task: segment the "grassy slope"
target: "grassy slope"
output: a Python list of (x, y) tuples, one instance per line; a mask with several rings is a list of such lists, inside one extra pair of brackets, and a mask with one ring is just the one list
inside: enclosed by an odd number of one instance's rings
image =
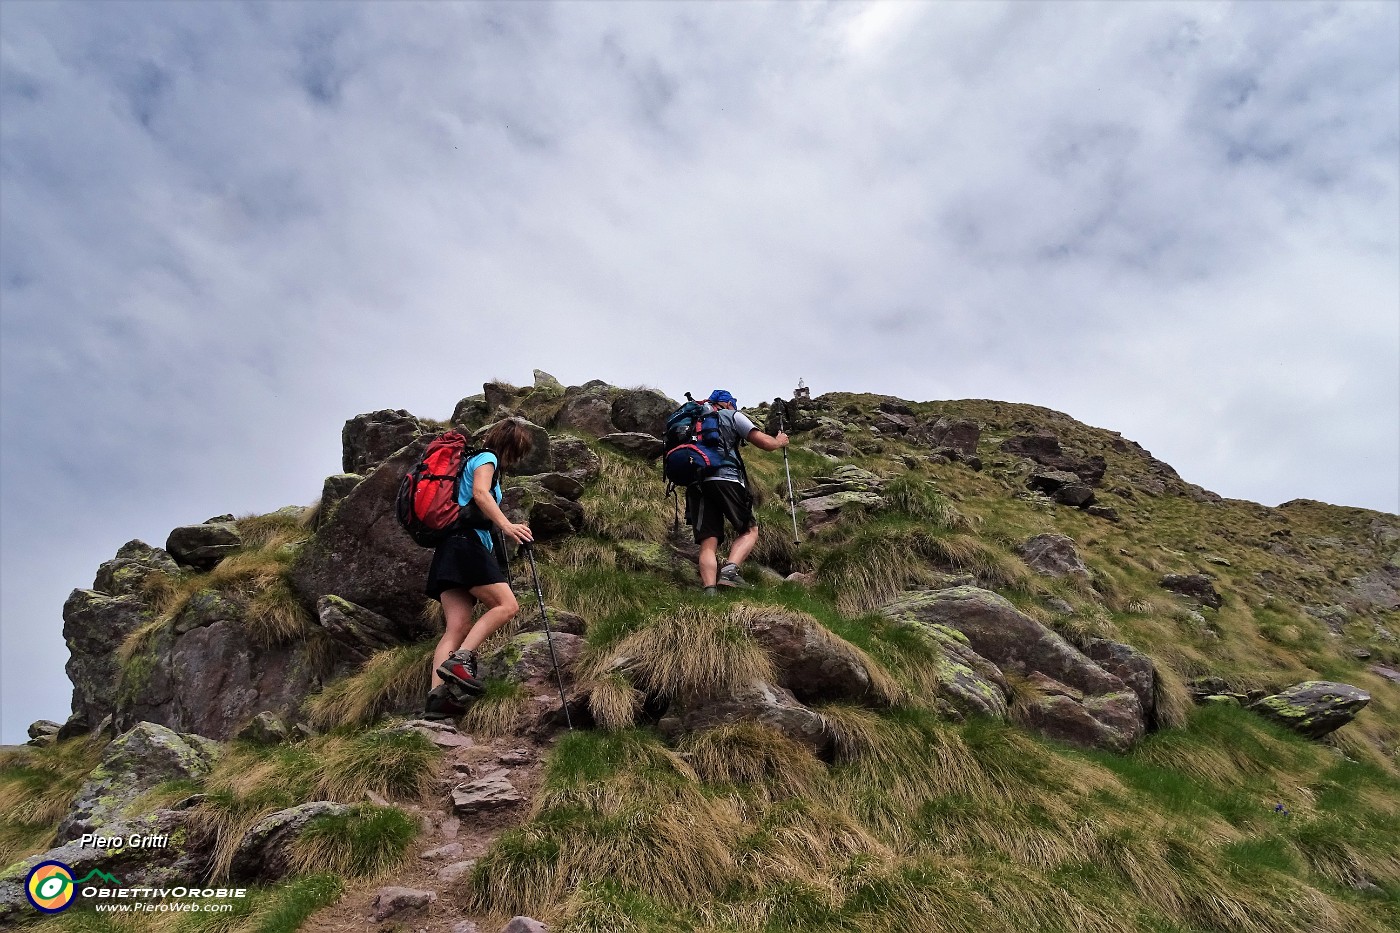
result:
[[(1271, 510), (1252, 503), (1146, 495), (1137, 484), (1151, 464), (1113, 435), (1034, 406), (968, 400), (914, 405), (921, 417), (970, 417), (983, 424), (983, 471), (910, 459), (924, 451), (855, 426), (846, 439), (863, 452), (851, 462), (893, 479), (895, 508), (876, 516), (849, 516), (793, 547), (780, 456), (749, 453), (764, 531), (756, 557), (776, 568), (816, 573), (816, 588), (768, 582), (717, 607), (694, 594), (694, 568), (672, 558), (666, 535), (673, 519), (655, 471), (603, 449), (604, 477), (585, 493), (585, 532), (541, 549), (546, 601), (587, 617), (595, 715), (610, 728), (570, 736), (552, 753), (546, 785), (524, 827), (503, 837), (464, 885), (482, 911), (546, 916), (562, 930), (879, 931), (897, 928), (964, 930), (1382, 930), (1400, 927), (1400, 714), (1400, 690), (1368, 672), (1347, 648), (1365, 643), (1380, 660), (1400, 657), (1374, 626), (1400, 631), (1393, 614), (1354, 613), (1341, 640), (1303, 609), (1334, 605), (1339, 588), (1390, 559), (1371, 527), (1396, 517), (1305, 502)], [(1165, 719), (1180, 726), (1152, 736), (1129, 756), (1086, 754), (1039, 740), (1012, 724), (944, 722), (929, 706), (937, 665), (925, 646), (868, 612), (888, 593), (969, 572), (1071, 639), (1106, 634), (1149, 652), (1162, 672)], [(729, 612), (747, 602), (808, 614), (873, 657), (910, 698), (893, 709), (823, 708), (841, 738), (836, 761), (825, 763), (761, 727), (724, 727), (668, 748), (650, 727), (640, 693), (601, 663), (620, 651), (641, 652), (656, 692), (702, 689), (762, 664)], [(412, 798), (417, 750), (357, 732), (404, 692), (417, 693), (423, 645), (397, 649), (311, 702), (320, 723), (345, 729), (304, 751), (244, 752), (210, 782), (209, 827), (227, 839), (258, 812), (327, 794), (360, 800), (366, 786)], [(1326, 744), (1304, 742), (1237, 708), (1188, 709), (1181, 682), (1210, 672), (1244, 687), (1277, 687), (1314, 676), (1348, 681), (1372, 692), (1372, 706)], [(1065, 446), (1109, 461), (1100, 499), (1122, 515), (1117, 525), (1027, 494), (1017, 460), (996, 451), (997, 439), (1037, 427), (1054, 431)], [(51, 830), (13, 808), (44, 780), (55, 797), (75, 790), (92, 756), (74, 746), (0, 763), (0, 798), (10, 854), (33, 851)], [(275, 586), (281, 545), (300, 532), (272, 518), (236, 576), (167, 586), (160, 626), (199, 585), (263, 596), (268, 640), (293, 637), (298, 623)], [(349, 826), (327, 826), (320, 839), (344, 848), (350, 873), (378, 872), (402, 853), (404, 828), (369, 807)], [(318, 875), (278, 887), (218, 929), (290, 930), (335, 891)], [(1071, 535), (1093, 573), (1092, 584), (1034, 577), (1013, 553), (1023, 539), (1048, 530)], [(1168, 572), (1210, 572), (1225, 606), (1198, 614), (1156, 584)], [(880, 396), (826, 396), (830, 416), (858, 422)], [(794, 447), (791, 470), (799, 487), (835, 465)], [(678, 620), (690, 628), (686, 664), (673, 664)], [(48, 923), (77, 930), (100, 921), (77, 914)], [(1074, 614), (1052, 612), (1049, 596), (1069, 602)], [(188, 917), (171, 929), (205, 929)]]

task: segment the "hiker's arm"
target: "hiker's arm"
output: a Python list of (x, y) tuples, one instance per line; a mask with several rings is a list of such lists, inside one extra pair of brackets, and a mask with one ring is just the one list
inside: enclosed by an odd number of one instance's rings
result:
[(754, 427), (747, 437), (748, 442), (765, 451), (775, 451), (789, 445), (789, 436), (784, 432), (779, 432), (776, 436), (772, 436)]
[(473, 473), (472, 498), (482, 513), (505, 535), (520, 543), (530, 542), (534, 539), (527, 523), (512, 523), (500, 508), (491, 492), (492, 482), (496, 468), (489, 463), (477, 468)]

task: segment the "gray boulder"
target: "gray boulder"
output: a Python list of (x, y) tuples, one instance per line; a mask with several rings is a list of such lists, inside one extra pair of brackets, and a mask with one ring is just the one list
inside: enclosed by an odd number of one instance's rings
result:
[(507, 770), (500, 770), (457, 785), (452, 792), (453, 810), (459, 815), (469, 815), (517, 806), (522, 800), (520, 793), (509, 779)]
[(1370, 702), (1371, 696), (1359, 688), (1343, 683), (1320, 681), (1307, 681), (1290, 687), (1280, 693), (1266, 697), (1252, 704), (1250, 709), (1308, 738), (1318, 739), (1334, 731), (1352, 720)]
[(1088, 576), (1088, 569), (1083, 562), (1072, 539), (1067, 536), (1059, 534), (1042, 534), (1028, 539), (1019, 549), (1020, 554), (1030, 568), (1043, 575), (1054, 577), (1073, 575)]
[(659, 458), (664, 451), (664, 443), (657, 437), (649, 433), (633, 432), (619, 432), (600, 437), (600, 442), (628, 455), (649, 460)]
[(553, 472), (569, 477), (585, 486), (598, 476), (601, 468), (601, 459), (582, 441), (576, 438), (565, 436), (551, 439), (551, 468)]
[(172, 621), (172, 629), (176, 634), (181, 634), (222, 621), (235, 622), (243, 618), (246, 611), (246, 602), (242, 598), (231, 596), (213, 589), (203, 589), (193, 594)]
[(229, 871), (231, 878), (240, 881), (276, 881), (286, 876), (291, 870), (291, 855), (292, 845), (308, 824), (319, 817), (344, 815), (352, 811), (349, 806), (329, 801), (317, 801), (278, 811), (265, 817), (248, 830), (240, 840), (233, 856)]
[(770, 727), (811, 750), (815, 755), (824, 756), (830, 749), (832, 738), (822, 717), (799, 702), (790, 690), (760, 680), (756, 680), (737, 688), (731, 695), (673, 702), (667, 713), (657, 724), (662, 733), (673, 739), (679, 735), (742, 722), (755, 722)]
[(221, 752), (217, 743), (198, 735), (181, 735), (157, 724), (143, 722), (108, 745), (101, 762), (90, 774), (76, 795), (68, 813), (60, 823), (56, 837), (61, 844), (140, 815), (125, 813), (129, 806), (158, 785), (170, 780), (199, 780), (209, 773)]
[(1061, 504), (1077, 508), (1084, 508), (1092, 505), (1095, 501), (1095, 493), (1089, 486), (1079, 483), (1075, 483), (1063, 486), (1053, 492), (1051, 496), (1053, 500)]
[(275, 745), (284, 743), (292, 736), (283, 720), (271, 711), (263, 711), (256, 716), (235, 735), (238, 740), (258, 745)]
[(218, 521), (212, 520), (203, 524), (178, 527), (172, 530), (166, 542), (166, 550), (178, 564), (202, 571), (210, 570), (242, 545), (242, 537), (233, 521)]
[(666, 419), (679, 405), (659, 391), (648, 389), (622, 390), (613, 402), (611, 412), (611, 421), (621, 433), (643, 433), (659, 437), (664, 436)]
[(1063, 488), (1080, 485), (1079, 476), (1068, 471), (1050, 470), (1036, 470), (1031, 473), (1026, 482), (1027, 488), (1053, 495)]
[(935, 423), (914, 432), (932, 448), (952, 448), (964, 457), (975, 456), (980, 439), (981, 427), (976, 421), (944, 417), (938, 419)]
[(1349, 580), (1347, 589), (1343, 594), (1344, 601), (1358, 610), (1377, 609), (1387, 612), (1400, 611), (1400, 567), (1388, 565)]
[(568, 396), (553, 421), (553, 426), (559, 429), (573, 431), (597, 437), (616, 432), (619, 428), (612, 421), (613, 402), (602, 392)]
[(772, 609), (763, 609), (745, 618), (747, 632), (769, 655), (777, 675), (777, 684), (791, 691), (803, 703), (830, 701), (871, 702), (886, 706), (891, 698), (878, 695), (872, 684), (871, 673), (862, 654), (846, 641), (831, 633), (810, 618)]
[(1137, 696), (1142, 714), (1149, 725), (1155, 722), (1155, 704), (1156, 676), (1155, 667), (1150, 657), (1130, 646), (1105, 639), (1091, 639), (1083, 652), (1102, 668), (1124, 682)]
[(92, 590), (111, 596), (140, 595), (145, 579), (156, 571), (172, 575), (179, 573), (179, 566), (166, 550), (150, 546), (139, 540), (132, 540), (121, 547), (113, 559), (103, 563), (99, 568), (93, 584)]
[[(1005, 672), (1029, 679), (1035, 673), (1043, 674), (1046, 681), (1043, 701), (1044, 713), (1032, 715), (1028, 723), (1050, 736), (1068, 741), (1121, 751), (1131, 746), (1145, 732), (1145, 721), (1136, 694), (1119, 678), (1109, 673), (1058, 635), (1020, 611), (997, 594), (971, 586), (958, 586), (940, 590), (908, 593), (891, 602), (882, 611), (894, 618), (911, 617), (927, 624), (942, 625), (962, 633), (973, 651)], [(1061, 710), (1066, 699), (1078, 705), (1097, 725), (1090, 727), (1081, 721), (1073, 730), (1055, 724), (1066, 717)]]
[(540, 484), (532, 482), (526, 482), (508, 489), (504, 494), (501, 505), (504, 512), (514, 520), (527, 521), (536, 540), (542, 541), (576, 532), (583, 528), (584, 516), (583, 508), (576, 502), (553, 493)]
[(380, 888), (373, 897), (372, 904), (374, 921), (381, 922), (402, 914), (423, 913), (437, 898), (436, 892), (396, 886)]
[(1168, 574), (1161, 579), (1159, 585), (1166, 590), (1186, 597), (1199, 605), (1219, 609), (1223, 604), (1223, 598), (1215, 589), (1210, 577), (1200, 574)]
[(1094, 455), (1086, 457), (1074, 455), (1063, 450), (1057, 437), (1046, 433), (1020, 435), (1009, 438), (1000, 445), (1000, 451), (1027, 458), (1054, 471), (1063, 471), (1075, 474), (1079, 482), (1089, 486), (1097, 486), (1106, 472), (1106, 461), (1101, 455)]
[(547, 933), (546, 927), (540, 922), (532, 918), (523, 916), (518, 916), (513, 918), (502, 928), (501, 933)]
[(399, 482), (421, 455), (421, 447), (416, 444), (385, 461), (356, 486), (300, 552), (288, 575), (293, 589), (308, 607), (314, 607), (323, 596), (335, 595), (391, 619), (405, 642), (429, 633), (421, 616), (426, 578), (433, 551), (415, 544), (397, 522), (395, 504)]
[(1100, 748), (1120, 752), (1126, 752), (1143, 733), (1142, 713), (1134, 694), (1125, 690), (1091, 697), (1036, 670), (1023, 681), (1023, 687), (1030, 695), (1022, 700), (1021, 713), (1028, 725), (1044, 736), (1085, 748)]
[(358, 415), (346, 421), (342, 431), (342, 473), (366, 475), (398, 451), (421, 437), (433, 435), (434, 431), (416, 417), (404, 410), (382, 410)]

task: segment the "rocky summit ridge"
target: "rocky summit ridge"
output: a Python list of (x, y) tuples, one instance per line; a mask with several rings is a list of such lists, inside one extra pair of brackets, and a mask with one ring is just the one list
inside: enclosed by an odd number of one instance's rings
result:
[[(745, 410), (767, 431), (789, 430), (796, 543), (781, 456), (752, 451), (746, 457), (763, 533), (746, 574), (757, 585), (712, 601), (698, 596), (694, 548), (665, 498), (657, 459), (672, 400), (655, 389), (563, 384), (539, 370), (529, 387), (489, 381), (441, 422), (393, 409), (357, 415), (344, 424), (341, 473), (325, 478), (320, 501), (259, 516), (222, 515), (172, 530), (163, 546), (130, 541), (62, 606), (74, 700), (67, 722), (33, 724), (30, 745), (0, 757), (0, 923), (38, 921), (22, 890), (29, 869), (48, 859), (141, 885), (247, 886), (254, 894), (233, 906), (246, 929), (381, 930), (826, 930), (1080, 928), (1111, 930), (1384, 930), (1400, 913), (1400, 516), (1297, 499), (1275, 508), (1221, 497), (1184, 479), (1136, 442), (1044, 408), (984, 400), (913, 402), (876, 394), (797, 395)], [(535, 446), (506, 482), (504, 510), (536, 531), (543, 611), (526, 567), (512, 568), (522, 613), (482, 651), (489, 692), (456, 724), (418, 720), (441, 616), (422, 593), (430, 555), (398, 528), (393, 505), (400, 480), (433, 436), (450, 427), (475, 435), (506, 415), (526, 419)], [(166, 847), (93, 848), (83, 838), (173, 839)], [(90, 906), (43, 921), (67, 930)]]

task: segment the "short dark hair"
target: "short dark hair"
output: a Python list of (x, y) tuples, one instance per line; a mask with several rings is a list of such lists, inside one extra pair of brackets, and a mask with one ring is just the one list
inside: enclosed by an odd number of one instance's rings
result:
[(495, 453), (503, 469), (512, 468), (533, 449), (533, 437), (520, 418), (511, 417), (503, 419), (490, 427), (482, 440), (482, 445)]

